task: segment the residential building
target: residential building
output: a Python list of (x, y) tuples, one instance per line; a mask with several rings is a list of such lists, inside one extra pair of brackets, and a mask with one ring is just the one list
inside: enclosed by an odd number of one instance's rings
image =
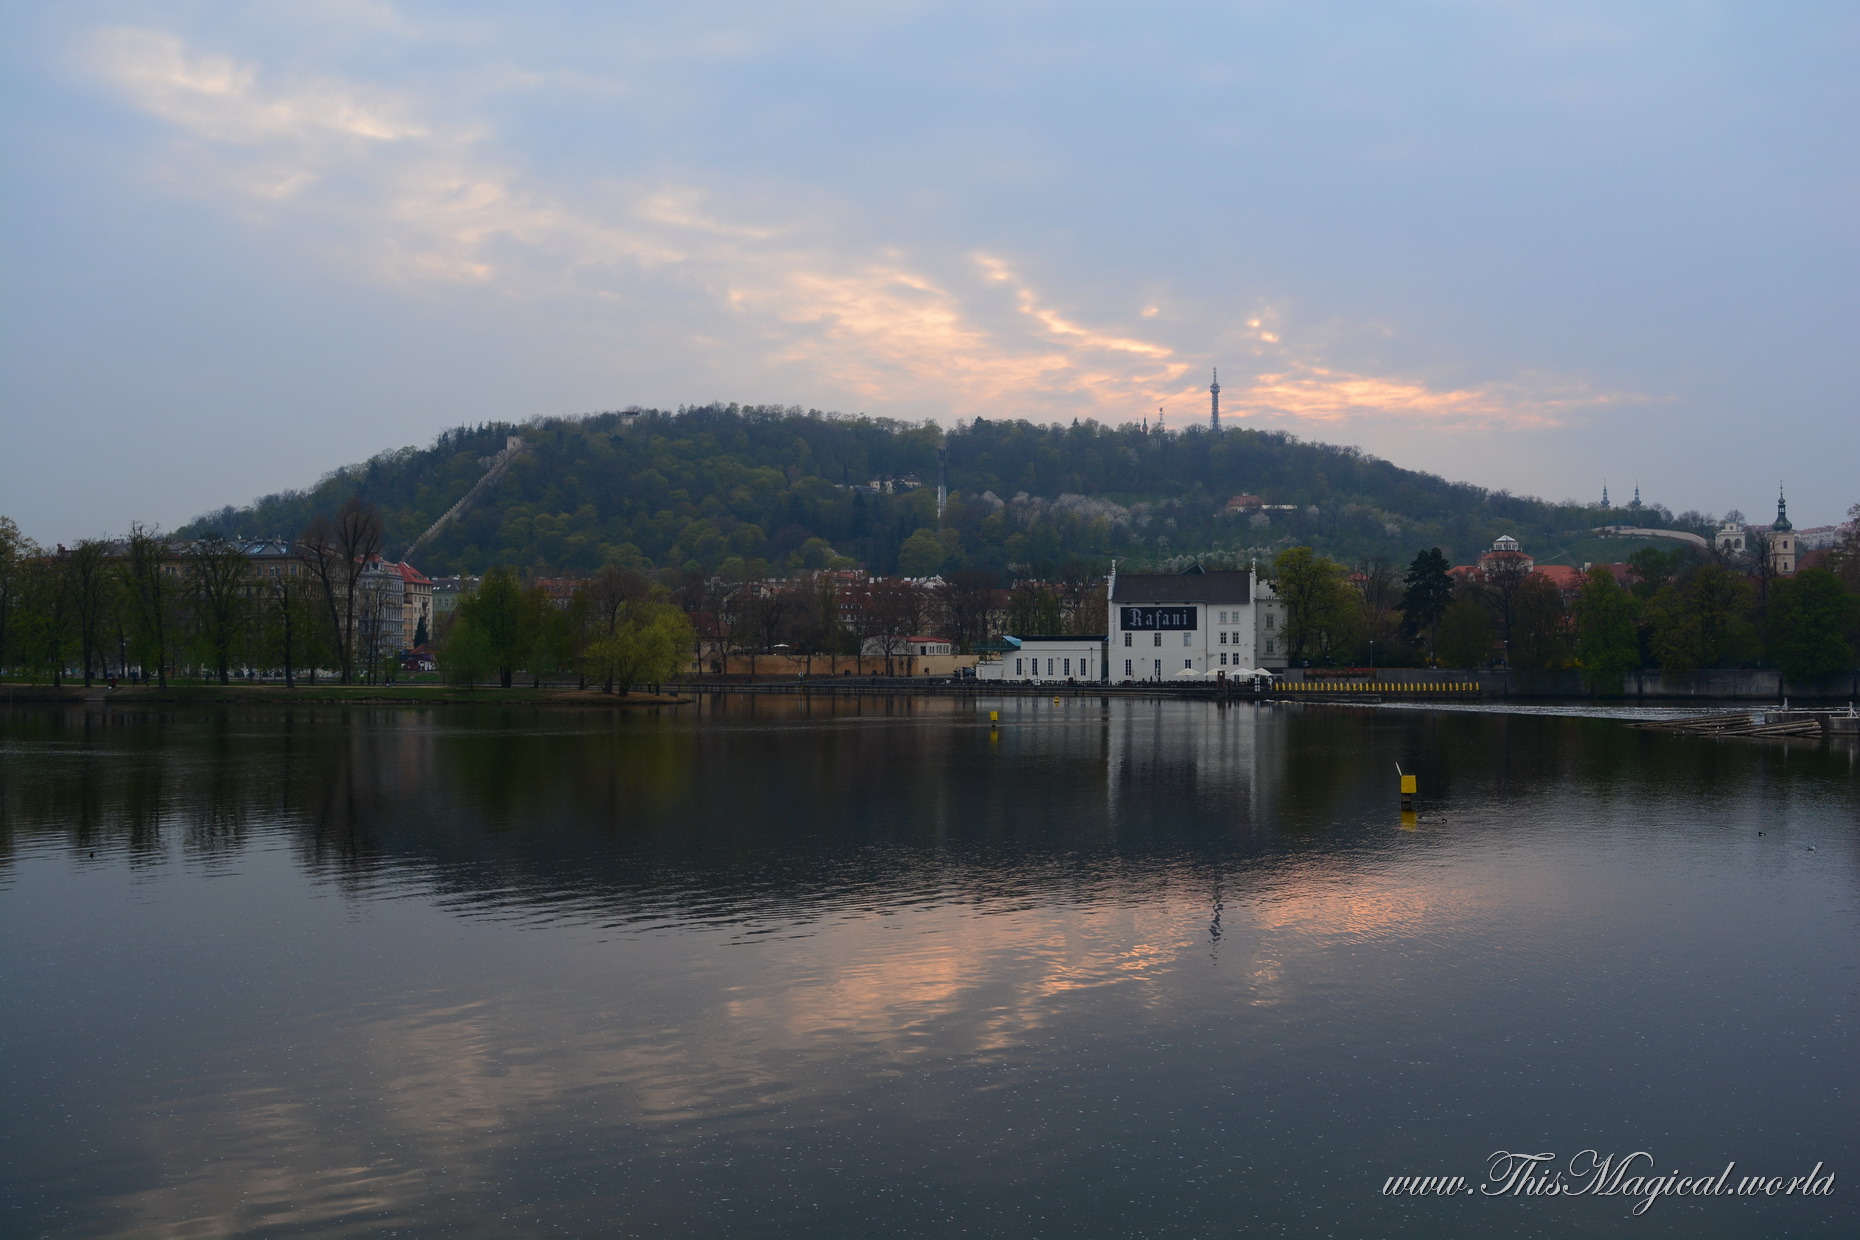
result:
[(534, 584), (541, 588), (553, 606), (560, 610), (567, 610), (570, 605), (577, 590), (590, 583), (590, 579), (574, 578), (536, 578)]
[(429, 643), (433, 633), (434, 618), (433, 607), (433, 583), (409, 564), (402, 562), (393, 566), (399, 573), (402, 594), (401, 607), (403, 631), (400, 649), (411, 650), (421, 644), (417, 639), (423, 621)]
[(431, 607), (435, 621), (442, 617), (449, 617), (456, 609), (460, 600), (471, 594), (479, 584), (482, 578), (467, 576), (443, 576), (429, 580)]

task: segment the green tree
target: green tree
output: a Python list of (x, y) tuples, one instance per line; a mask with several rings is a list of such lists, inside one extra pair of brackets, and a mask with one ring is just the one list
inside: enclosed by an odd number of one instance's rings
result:
[(1756, 599), (1749, 581), (1714, 561), (1696, 564), (1676, 579), (1661, 587), (1647, 605), (1651, 646), (1663, 672), (1686, 675), (1701, 668), (1733, 665), (1755, 654), (1755, 630), (1748, 618)]
[(332, 655), (311, 584), (289, 572), (260, 583), (249, 601), (252, 610), (251, 627), (254, 649), (260, 663), (282, 670), (287, 690), (294, 688), (299, 672), (306, 672), (314, 683), (315, 669)]
[(499, 567), (488, 572), (475, 592), (458, 605), (460, 620), (469, 619), (486, 643), (490, 659), (503, 688), (511, 688), (514, 674), (527, 655), (533, 612), (513, 570)]
[(1548, 670), (1566, 666), (1572, 655), (1573, 639), (1568, 611), (1560, 590), (1546, 576), (1532, 573), (1521, 585), (1515, 600), (1514, 634), (1510, 655), (1513, 666), (1528, 670)]
[(1422, 643), (1430, 654), (1434, 652), (1438, 627), (1445, 610), (1453, 601), (1454, 589), (1447, 558), (1438, 546), (1417, 554), (1409, 566), (1404, 578), (1404, 591), (1400, 605), (1403, 614), (1402, 631), (1409, 641)]
[(539, 688), (544, 677), (569, 668), (573, 662), (571, 627), (566, 609), (557, 607), (546, 591), (538, 584), (526, 592), (527, 614), (526, 621), (528, 653), (526, 665), (531, 674), (533, 687)]
[(928, 577), (937, 573), (945, 561), (946, 555), (945, 547), (932, 529), (924, 528), (916, 531), (900, 547), (898, 563), (900, 574), (910, 577)]
[(1631, 554), (1627, 561), (1630, 573), (1635, 579), (1631, 589), (1635, 596), (1643, 600), (1651, 599), (1680, 574), (1694, 557), (1686, 547), (1645, 547)]
[(461, 602), (460, 611), (449, 627), (436, 653), (440, 673), (446, 684), (473, 689), (478, 682), (498, 670), (492, 644), (484, 630), (465, 610)]
[(603, 682), (608, 691), (626, 695), (635, 684), (657, 684), (674, 675), (689, 657), (687, 653), (694, 639), (689, 622), (677, 608), (666, 604), (648, 603), (639, 608), (611, 634), (591, 642), (583, 656), (588, 675)]
[(1575, 604), (1577, 631), (1577, 657), (1587, 671), (1592, 691), (1613, 693), (1620, 691), (1626, 671), (1639, 664), (1639, 642), (1636, 624), (1639, 611), (1638, 601), (1629, 591), (1622, 588), (1608, 568), (1597, 564), (1590, 569)]
[(1491, 659), (1494, 643), (1491, 619), (1486, 609), (1470, 598), (1460, 598), (1450, 603), (1443, 613), (1438, 627), (1437, 646), (1439, 656), (1448, 666), (1475, 669), (1484, 665)]
[(1767, 620), (1767, 653), (1790, 681), (1802, 682), (1822, 679), (1855, 669), (1855, 651), (1850, 639), (1860, 621), (1860, 600), (1831, 572), (1819, 568), (1806, 570), (1791, 578), (1780, 579), (1773, 585)]
[(66, 558), (51, 554), (42, 554), (26, 562), (22, 567), (18, 626), (21, 662), (33, 673), (42, 676), (55, 686), (63, 684), (64, 672), (75, 644)]
[(1300, 546), (1279, 553), (1273, 561), (1273, 587), (1286, 606), (1285, 631), (1288, 657), (1294, 664), (1308, 659), (1327, 663), (1334, 652), (1354, 645), (1361, 622), (1361, 607), (1345, 578), (1342, 566), (1329, 558), (1315, 554), (1311, 548)]

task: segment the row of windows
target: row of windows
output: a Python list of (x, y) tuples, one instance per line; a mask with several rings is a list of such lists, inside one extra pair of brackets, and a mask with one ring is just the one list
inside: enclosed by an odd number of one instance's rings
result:
[[(1044, 675), (1049, 677), (1058, 676), (1070, 677), (1074, 675), (1073, 665), (1075, 660), (1071, 658), (1047, 657), (1045, 661), (1046, 667)], [(1040, 658), (1015, 658), (1015, 676), (1040, 676)], [(1084, 677), (1089, 675), (1087, 659), (1080, 658), (1076, 660), (1078, 667), (1077, 675)]]
[[(1221, 631), (1218, 637), (1218, 644), (1227, 645), (1242, 645), (1241, 634)], [(1193, 647), (1193, 634), (1185, 631), (1182, 635), (1182, 646)], [(1127, 631), (1123, 635), (1123, 645), (1128, 647), (1133, 645), (1134, 634)], [(1154, 646), (1159, 647), (1163, 645), (1163, 633), (1155, 632), (1152, 636)]]

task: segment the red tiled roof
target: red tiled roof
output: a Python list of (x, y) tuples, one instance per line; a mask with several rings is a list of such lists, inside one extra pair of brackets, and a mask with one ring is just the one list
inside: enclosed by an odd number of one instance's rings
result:
[(1534, 571), (1536, 575), (1541, 575), (1547, 578), (1561, 590), (1568, 591), (1580, 588), (1585, 578), (1583, 572), (1574, 566), (1560, 565), (1537, 565)]

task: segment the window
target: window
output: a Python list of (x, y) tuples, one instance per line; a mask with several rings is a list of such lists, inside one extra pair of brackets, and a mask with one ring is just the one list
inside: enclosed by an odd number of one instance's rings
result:
[(1269, 638), (1266, 642), (1265, 651), (1269, 655), (1274, 653), (1274, 640)]
[(1184, 659), (1184, 669), (1192, 669), (1192, 659)]
[(1269, 631), (1273, 630), (1275, 626), (1275, 614), (1268, 612), (1265, 618), (1265, 628)]
[(1153, 645), (1160, 647), (1162, 644), (1162, 635), (1160, 630), (1153, 635), (1154, 639)]
[(1186, 647), (1192, 646), (1193, 642), (1193, 636), (1192, 632), (1185, 631), (1182, 635), (1182, 645)]
[(1219, 655), (1219, 662), (1221, 666), (1226, 666), (1228, 661), (1228, 655), (1224, 652)]
[(1127, 647), (1132, 646), (1132, 633), (1126, 631), (1123, 635), (1123, 644)]
[(1153, 659), (1155, 677), (1160, 679), (1162, 674), (1162, 659)]
[(1055, 660), (1050, 657), (1047, 660), (1047, 675), (1051, 676), (1055, 674), (1054, 666)]
[(1071, 663), (1073, 662), (1068, 658), (1063, 661), (1063, 673), (1069, 677), (1072, 671)]
[(1016, 660), (1015, 671), (1017, 676), (1024, 674), (1024, 659), (1018, 658)]
[(1228, 644), (1228, 635), (1226, 631), (1222, 631), (1219, 635), (1219, 644)]
[(1127, 679), (1133, 676), (1133, 661), (1128, 659), (1124, 661), (1124, 674)]

